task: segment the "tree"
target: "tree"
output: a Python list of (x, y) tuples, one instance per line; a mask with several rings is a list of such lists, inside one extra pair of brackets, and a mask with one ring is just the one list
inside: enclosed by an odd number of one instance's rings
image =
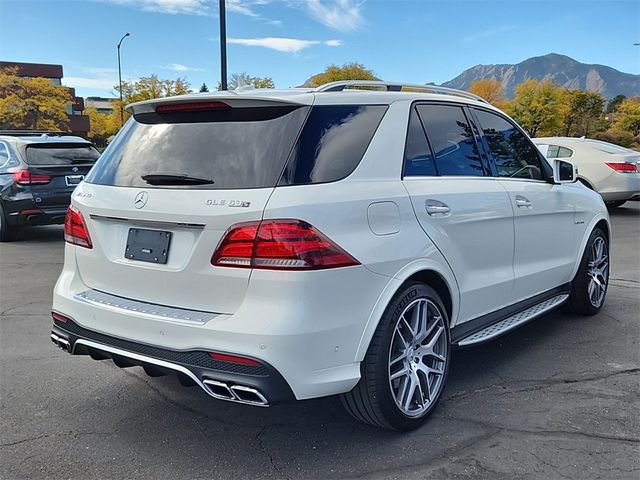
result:
[[(120, 129), (120, 119), (121, 111), (127, 104), (140, 101), (185, 94), (192, 92), (190, 85), (186, 79), (182, 78), (178, 78), (174, 80), (168, 79), (159, 79), (156, 74), (146, 77), (142, 77), (136, 81), (123, 81), (122, 86), (123, 102), (121, 103), (119, 99), (113, 102), (114, 110), (108, 122), (115, 125)], [(124, 115), (125, 120), (130, 116), (125, 110)], [(117, 84), (114, 89), (119, 92), (120, 88)]]
[[(228, 89), (233, 90), (244, 87), (249, 87), (266, 89), (275, 88), (275, 85), (271, 77), (254, 77), (244, 72), (240, 73), (235, 73), (231, 75), (231, 79), (228, 84)], [(216, 89), (221, 90), (221, 85), (219, 81)]]
[(43, 78), (31, 78), (19, 77), (15, 68), (0, 69), (0, 129), (67, 130), (68, 122), (67, 107), (73, 100), (69, 89), (61, 86), (52, 85), (50, 80)]
[(373, 71), (358, 63), (348, 63), (341, 66), (338, 66), (334, 64), (328, 66), (324, 71), (309, 78), (303, 85), (305, 87), (316, 87), (326, 83), (343, 80), (379, 80), (375, 75)]
[(209, 90), (206, 84), (207, 83), (203, 83), (199, 90), (200, 94), (201, 93), (209, 92)]
[(618, 117), (613, 126), (614, 129), (629, 132), (633, 135), (636, 136), (640, 135), (640, 97), (631, 97), (622, 101), (618, 109)]
[(604, 99), (600, 94), (593, 92), (581, 90), (565, 90), (561, 95), (562, 127), (562, 132), (564, 136), (588, 136), (596, 130), (604, 130), (604, 121), (603, 117)]
[(561, 122), (561, 116), (559, 109), (562, 90), (556, 85), (548, 81), (539, 81), (531, 79), (527, 80), (516, 86), (514, 99), (510, 104), (507, 109), (512, 116), (517, 121), (529, 132), (530, 136), (534, 137), (540, 134), (548, 133), (552, 134), (558, 130)]
[(607, 113), (615, 113), (617, 112), (620, 105), (627, 97), (624, 95), (619, 94), (614, 97), (607, 103), (606, 112)]
[(95, 107), (85, 107), (84, 114), (88, 115), (90, 119), (90, 130), (88, 133), (88, 138), (97, 146), (102, 147), (106, 146), (108, 138), (117, 133), (120, 126), (120, 121), (119, 117), (115, 123), (111, 118), (112, 114), (106, 115), (97, 111)]
[(472, 82), (468, 90), (470, 92), (483, 98), (495, 106), (501, 108), (505, 103), (505, 98), (503, 92), (503, 87), (502, 82), (492, 79), (480, 79)]

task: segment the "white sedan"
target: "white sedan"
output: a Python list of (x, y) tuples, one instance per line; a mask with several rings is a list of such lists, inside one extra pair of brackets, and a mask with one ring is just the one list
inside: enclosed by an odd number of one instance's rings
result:
[(571, 161), (579, 169), (578, 179), (589, 188), (600, 193), (607, 205), (611, 207), (619, 207), (628, 200), (635, 199), (640, 199), (640, 153), (632, 150), (609, 143), (597, 140), (583, 138), (561, 137), (534, 138), (533, 141), (548, 159), (559, 158)]

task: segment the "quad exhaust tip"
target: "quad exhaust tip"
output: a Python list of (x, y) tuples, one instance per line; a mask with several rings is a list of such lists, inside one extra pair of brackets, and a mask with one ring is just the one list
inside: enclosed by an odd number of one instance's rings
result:
[(52, 343), (53, 343), (61, 349), (69, 353), (71, 352), (71, 345), (69, 341), (53, 333), (50, 336)]
[(209, 379), (204, 379), (203, 382), (207, 387), (212, 396), (219, 399), (257, 406), (269, 406), (269, 402), (261, 392), (254, 388), (241, 385), (229, 384), (217, 380)]

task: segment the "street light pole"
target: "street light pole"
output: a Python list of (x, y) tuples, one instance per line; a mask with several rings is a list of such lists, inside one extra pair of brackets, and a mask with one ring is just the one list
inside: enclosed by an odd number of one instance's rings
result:
[(118, 69), (119, 81), (120, 106), (121, 128), (124, 124), (123, 101), (122, 82), (121, 69), (121, 65), (120, 48), (123, 41), (126, 37), (131, 36), (127, 32), (120, 40), (117, 46)]
[(226, 11), (225, 0), (219, 0), (220, 35), (221, 71), (221, 90), (227, 90), (227, 63), (226, 40)]

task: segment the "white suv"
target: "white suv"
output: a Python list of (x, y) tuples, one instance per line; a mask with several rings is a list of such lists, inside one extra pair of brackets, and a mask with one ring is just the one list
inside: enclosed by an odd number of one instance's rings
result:
[(437, 87), (376, 82), (336, 82), (316, 89), (264, 90), (199, 94), (141, 102), (127, 107), (133, 115), (74, 193), (65, 226), (65, 265), (54, 290), (52, 342), (73, 354), (87, 354), (96, 359), (111, 358), (121, 368), (140, 364), (150, 376), (176, 372), (182, 383), (196, 385), (213, 398), (260, 406), (338, 394), (348, 411), (357, 419), (382, 427), (406, 430), (419, 426), (435, 408), (445, 383), (452, 348), (485, 342), (566, 302), (576, 312), (593, 315), (602, 307), (607, 289), (610, 227), (602, 197), (575, 181), (573, 165), (557, 160), (553, 169), (518, 126), (500, 111), (472, 94)]

